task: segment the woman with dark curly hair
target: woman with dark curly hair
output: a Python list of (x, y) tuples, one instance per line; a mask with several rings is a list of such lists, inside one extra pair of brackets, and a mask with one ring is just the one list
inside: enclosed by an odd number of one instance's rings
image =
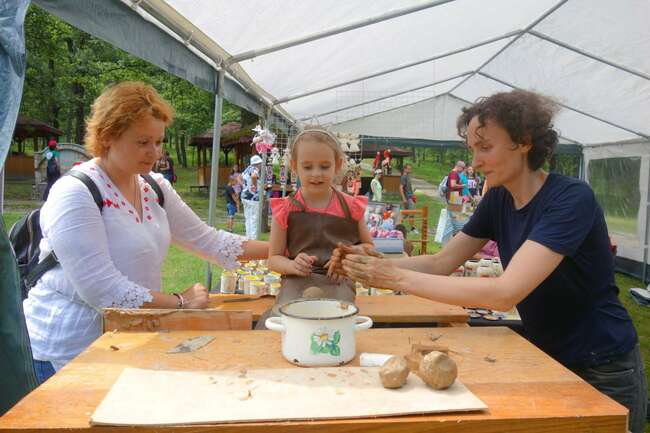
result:
[[(333, 254), (334, 270), (347, 275), (369, 287), (388, 288), (450, 304), (487, 308), (503, 311), (518, 307), (527, 336), (533, 343), (598, 389), (630, 409), (629, 428), (633, 433), (642, 433), (645, 422), (647, 387), (636, 331), (628, 313), (619, 300), (604, 214), (588, 184), (576, 179), (544, 171), (542, 167), (552, 154), (559, 139), (551, 121), (558, 107), (548, 99), (532, 92), (517, 90), (495, 94), (463, 109), (457, 123), (459, 133), (467, 142), (473, 154), (473, 167), (486, 175), (490, 188), (467, 225), (436, 255), (391, 260), (385, 259), (369, 248), (339, 246)], [(460, 265), (479, 251), (489, 239), (497, 242), (505, 272), (499, 278), (457, 278), (447, 277)]]

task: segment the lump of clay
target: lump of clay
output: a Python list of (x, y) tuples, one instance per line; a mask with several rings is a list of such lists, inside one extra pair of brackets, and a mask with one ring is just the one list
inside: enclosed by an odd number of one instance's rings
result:
[(405, 358), (401, 356), (392, 356), (384, 363), (379, 372), (379, 374), (382, 384), (386, 388), (400, 388), (405, 384), (409, 373), (409, 369)]
[(311, 286), (304, 290), (302, 294), (302, 297), (311, 299), (318, 298), (324, 298), (325, 296), (325, 291), (319, 287), (315, 286)]
[(457, 366), (454, 360), (450, 358), (447, 354), (438, 351), (434, 351), (424, 356), (419, 366), (417, 373), (420, 378), (431, 387), (437, 390), (445, 389), (451, 386), (454, 382), (457, 376)]

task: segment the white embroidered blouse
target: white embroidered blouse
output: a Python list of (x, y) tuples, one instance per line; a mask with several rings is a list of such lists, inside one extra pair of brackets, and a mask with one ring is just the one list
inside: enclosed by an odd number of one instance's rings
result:
[(102, 322), (100, 309), (107, 307), (138, 308), (152, 299), (150, 291), (161, 291), (162, 267), (170, 242), (202, 258), (227, 268), (237, 267), (236, 258), (242, 254), (245, 238), (212, 228), (202, 221), (184, 202), (162, 175), (151, 173), (162, 189), (164, 197), (164, 208), (159, 205), (156, 193), (144, 179), (139, 178), (142, 219), (96, 163), (89, 161), (74, 168), (90, 176), (98, 187), (104, 200), (104, 207), (101, 213), (86, 186), (80, 180), (66, 175), (55, 183), (41, 211), (40, 222), (43, 235), (40, 245), (42, 259), (53, 249), (61, 264), (45, 274), (30, 291), (23, 305), (34, 359), (51, 362), (57, 370), (91, 344), (101, 333)]

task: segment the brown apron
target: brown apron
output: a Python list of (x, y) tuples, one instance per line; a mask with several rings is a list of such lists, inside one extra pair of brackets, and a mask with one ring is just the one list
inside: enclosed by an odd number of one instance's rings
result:
[(301, 210), (288, 213), (287, 248), (289, 258), (294, 259), (300, 253), (318, 257), (312, 267), (312, 274), (307, 277), (288, 275), (282, 277), (282, 285), (274, 306), (260, 317), (255, 329), (266, 329), (264, 323), (267, 318), (278, 314), (276, 310), (280, 306), (292, 300), (302, 298), (304, 290), (313, 285), (323, 289), (325, 298), (337, 299), (353, 303), (355, 299), (355, 290), (353, 282), (347, 278), (339, 283), (332, 282), (326, 275), (327, 270), (324, 266), (331, 257), (332, 252), (339, 242), (344, 242), (357, 245), (360, 241), (358, 222), (352, 219), (350, 211), (342, 194), (333, 189), (334, 193), (339, 201), (346, 217), (313, 212), (306, 212), (304, 205), (295, 199), (292, 193), (288, 199)]

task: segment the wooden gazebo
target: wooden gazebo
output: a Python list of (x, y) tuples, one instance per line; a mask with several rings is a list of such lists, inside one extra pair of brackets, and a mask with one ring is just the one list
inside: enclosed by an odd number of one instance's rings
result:
[[(225, 163), (223, 167), (219, 167), (219, 184), (223, 184), (227, 180), (231, 167), (229, 160), (229, 153), (234, 150), (235, 154), (232, 164), (237, 163), (242, 170), (246, 167), (248, 159), (252, 151), (251, 145), (253, 137), (252, 126), (242, 127), (240, 123), (236, 122), (230, 122), (223, 125), (221, 129), (221, 135), (220, 146), (225, 155)], [(191, 137), (190, 146), (196, 147), (197, 157), (197, 186), (202, 187), (207, 187), (210, 183), (210, 178), (212, 147), (213, 138), (214, 134), (213, 129), (208, 129), (202, 134)]]
[(29, 138), (33, 138), (34, 150), (35, 152), (41, 149), (39, 141), (43, 143), (43, 147), (47, 146), (47, 141), (51, 138), (63, 136), (64, 132), (40, 120), (19, 115), (17, 120), (13, 138), (19, 144), (19, 153), (24, 153), (24, 141)]
[(46, 146), (49, 139), (62, 136), (64, 132), (40, 120), (23, 116), (18, 116), (14, 133), (13, 140), (18, 144), (18, 151), (8, 155), (5, 166), (7, 178), (18, 179), (34, 178), (35, 172), (34, 160), (32, 156), (25, 155), (25, 147), (27, 139), (32, 139), (34, 154)]

